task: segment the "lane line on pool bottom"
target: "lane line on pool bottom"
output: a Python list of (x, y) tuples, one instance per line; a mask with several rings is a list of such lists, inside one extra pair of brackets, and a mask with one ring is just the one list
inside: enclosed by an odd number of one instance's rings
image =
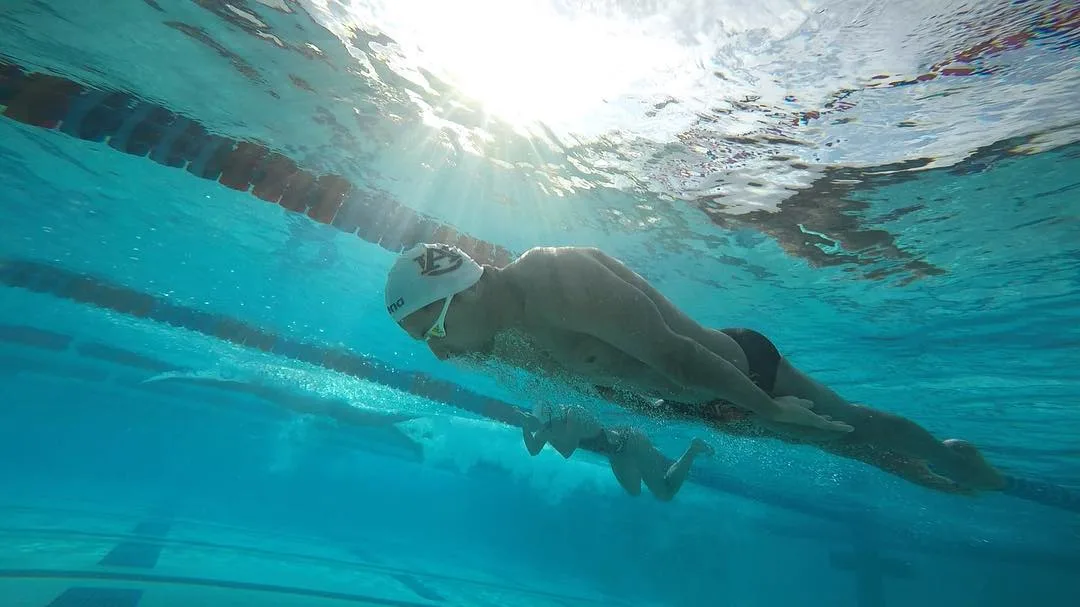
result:
[(66, 590), (55, 599), (46, 605), (49, 607), (137, 607), (143, 595), (143, 590), (137, 589), (98, 587), (73, 587)]
[[(97, 563), (102, 566), (152, 569), (156, 566), (164, 546), (164, 542), (152, 540), (163, 540), (171, 529), (172, 521), (164, 519), (147, 519), (137, 524), (132, 531), (133, 538), (120, 542)], [(85, 587), (76, 586), (66, 589), (45, 607), (137, 607), (143, 597), (144, 589), (111, 587)]]
[[(421, 582), (431, 592), (436, 592), (431, 587), (431, 581), (444, 582), (538, 597), (558, 601), (570, 600), (576, 605), (594, 604), (600, 602), (589, 598), (568, 596), (506, 582), (494, 582), (425, 571), (419, 572), (407, 570), (384, 563), (365, 554), (357, 554), (363, 561), (344, 560), (313, 555), (298, 554), (234, 544), (221, 544), (205, 541), (186, 539), (167, 539), (167, 547), (218, 550), (273, 559), (280, 561), (293, 561), (338, 567), (357, 568), (375, 574), (384, 574), (404, 584), (408, 584), (396, 576), (409, 577), (419, 582), (423, 577), (428, 583)], [(93, 539), (112, 539), (120, 541), (131, 538), (124, 536), (67, 529), (43, 528), (0, 528), (0, 536), (19, 534), (24, 536)], [(1074, 562), (1062, 566), (1071, 571), (1076, 568)]]
[[(0, 569), (0, 579), (26, 580), (61, 579), (123, 582), (137, 584), (165, 584), (268, 593), (392, 607), (430, 607), (430, 603), (424, 603), (366, 595), (250, 582), (136, 572), (26, 569)], [(142, 590), (102, 587), (98, 588), (70, 588), (51, 603), (47, 607), (135, 607), (142, 594)], [(126, 603), (94, 602), (114, 598), (130, 601)], [(133, 592), (138, 592), (138, 596), (134, 598)]]
[(399, 582), (422, 599), (438, 602), (446, 601), (441, 594), (412, 575), (401, 573), (395, 573), (390, 576)]
[(139, 539), (126, 540), (118, 544), (97, 563), (101, 566), (141, 568), (152, 569), (156, 566), (165, 544), (159, 540), (164, 540), (172, 525), (171, 521), (160, 519), (152, 519), (140, 522), (132, 531), (132, 535)]

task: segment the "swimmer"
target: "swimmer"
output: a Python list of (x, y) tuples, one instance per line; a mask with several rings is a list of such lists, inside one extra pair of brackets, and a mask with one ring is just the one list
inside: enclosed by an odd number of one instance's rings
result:
[(482, 267), (456, 247), (442, 244), (420, 244), (400, 255), (389, 271), (385, 295), (388, 314), (413, 338), (424, 341), (436, 357), (443, 360), (463, 356), (488, 358), (554, 378), (580, 389), (606, 388), (612, 393), (670, 403), (705, 420), (705, 411), (729, 407), (746, 415), (751, 423), (786, 439), (818, 445), (861, 446), (925, 465), (961, 486), (977, 490), (999, 490), (1005, 479), (966, 441), (941, 441), (911, 420), (848, 401), (794, 367), (763, 334), (747, 329), (709, 329), (694, 321), (630, 268), (593, 247), (532, 248), (504, 268)]
[(661, 453), (642, 432), (629, 428), (604, 428), (597, 419), (580, 407), (566, 407), (560, 411), (553, 407), (540, 407), (535, 414), (535, 423), (523, 427), (523, 439), (529, 453), (534, 456), (540, 453), (545, 444), (549, 444), (565, 458), (569, 459), (578, 447), (606, 456), (616, 479), (626, 492), (633, 496), (640, 495), (642, 482), (660, 501), (670, 501), (680, 490), (697, 456), (711, 456), (714, 450), (700, 438), (693, 439), (683, 455), (673, 462)]
[[(917, 485), (940, 492), (961, 495), (975, 495), (975, 490), (936, 473), (930, 468), (927, 462), (880, 448), (870, 443), (853, 440), (833, 440), (815, 443), (806, 436), (801, 436), (791, 432), (776, 432), (761, 424), (755, 422), (752, 415), (728, 403), (713, 403), (698, 407), (652, 399), (640, 399), (633, 400), (631, 396), (614, 394), (606, 388), (597, 387), (598, 393), (611, 401), (654, 417), (679, 420), (692, 420), (703, 421), (715, 430), (732, 436), (777, 439), (794, 444), (814, 444), (819, 448), (832, 454), (866, 463)], [(969, 451), (968, 457), (979, 457), (975, 447), (964, 441), (951, 439), (945, 442), (951, 449)]]

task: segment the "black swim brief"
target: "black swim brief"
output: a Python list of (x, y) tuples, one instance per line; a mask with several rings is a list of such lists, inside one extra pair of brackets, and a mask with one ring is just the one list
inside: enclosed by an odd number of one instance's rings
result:
[[(579, 442), (579, 447), (583, 449), (603, 455), (614, 455), (621, 452), (625, 447), (628, 433), (626, 428), (602, 429), (597, 434), (589, 437), (582, 438)], [(553, 426), (553, 420), (543, 423), (542, 428), (549, 429)]]
[[(774, 396), (777, 374), (781, 358), (779, 351), (769, 339), (760, 333), (749, 329), (736, 328), (720, 330), (736, 341), (748, 359), (748, 375), (752, 382), (770, 396)], [(708, 403), (701, 407), (701, 415), (710, 421), (721, 424), (730, 424), (746, 421), (751, 417), (751, 413), (745, 409), (723, 400), (716, 400)]]
[(760, 333), (749, 329), (736, 328), (720, 330), (729, 336), (740, 346), (747, 358), (750, 378), (755, 384), (770, 396), (774, 396), (777, 373), (781, 359), (781, 355), (775, 345), (766, 337)]
[(610, 456), (619, 453), (624, 449), (626, 442), (626, 433), (612, 430), (602, 430), (597, 435), (583, 439), (579, 442), (579, 446), (583, 449), (604, 455)]

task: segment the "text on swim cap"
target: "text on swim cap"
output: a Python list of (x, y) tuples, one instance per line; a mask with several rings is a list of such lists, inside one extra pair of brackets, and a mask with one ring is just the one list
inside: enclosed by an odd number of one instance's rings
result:
[(463, 261), (461, 254), (445, 246), (434, 246), (425, 248), (424, 253), (413, 259), (419, 264), (422, 276), (438, 276), (452, 271), (457, 269), (462, 265)]

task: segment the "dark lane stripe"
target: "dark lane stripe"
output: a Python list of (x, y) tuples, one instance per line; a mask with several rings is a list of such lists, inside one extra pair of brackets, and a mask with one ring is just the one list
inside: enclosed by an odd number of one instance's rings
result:
[(136, 607), (141, 599), (144, 591), (136, 589), (106, 588), (98, 587), (74, 587), (67, 590), (49, 603), (47, 607)]
[(165, 544), (160, 541), (152, 541), (164, 539), (171, 527), (171, 522), (162, 520), (147, 520), (138, 524), (133, 531), (133, 535), (139, 538), (124, 541), (117, 545), (99, 561), (98, 565), (114, 567), (127, 567), (149, 569), (155, 568)]
[[(421, 373), (400, 371), (381, 361), (346, 350), (288, 338), (265, 330), (231, 317), (181, 306), (166, 299), (137, 291), (95, 277), (77, 274), (66, 269), (34, 261), (0, 259), (0, 284), (55, 296), (128, 315), (183, 328), (238, 345), (268, 352), (388, 386), (453, 406), (501, 422), (517, 425), (523, 421), (523, 412), (514, 405), (475, 393), (455, 384)], [(319, 413), (336, 419), (349, 416), (350, 407), (328, 407)]]
[(129, 541), (117, 545), (98, 562), (102, 566), (151, 569), (156, 566), (162, 550), (164, 546), (159, 543), (151, 543), (136, 541)]
[[(73, 364), (62, 360), (49, 362), (36, 360), (23, 356), (8, 356), (0, 353), (0, 374), (19, 374), (24, 372), (33, 373), (54, 377), (92, 382), (103, 382), (108, 378), (108, 374), (96, 368), (88, 368), (82, 364)], [(3, 400), (3, 404), (8, 404), (12, 401), (9, 396)]]
[(420, 597), (427, 600), (440, 602), (446, 599), (436, 591), (411, 575), (405, 574), (394, 574), (392, 577), (408, 588)]
[(104, 361), (159, 373), (176, 369), (175, 366), (119, 348), (93, 342), (84, 342), (76, 346), (76, 351), (81, 355)]
[(86, 340), (77, 340), (74, 336), (24, 325), (0, 324), (0, 342), (6, 342), (18, 345), (53, 351), (65, 351), (74, 344), (75, 351), (83, 356), (124, 366), (162, 373), (160, 372), (179, 370), (177, 366), (157, 359), (152, 358), (124, 349)]
[[(57, 579), (112, 581), (140, 584), (168, 584), (271, 593), (342, 601), (363, 604), (387, 605), (393, 607), (429, 607), (429, 604), (366, 595), (257, 583), (194, 577), (162, 575), (148, 573), (97, 571), (25, 569), (0, 569), (0, 579), (24, 580)], [(132, 603), (120, 603), (116, 605), (109, 603), (70, 603), (62, 604), (63, 607), (128, 607)], [(81, 590), (74, 588), (64, 593)], [(101, 589), (113, 592), (119, 592), (113, 589)], [(54, 601), (50, 607), (58, 604)]]
[(19, 325), (12, 325), (0, 324), (0, 340), (6, 341), (23, 345), (58, 351), (67, 349), (72, 337), (50, 331)]

